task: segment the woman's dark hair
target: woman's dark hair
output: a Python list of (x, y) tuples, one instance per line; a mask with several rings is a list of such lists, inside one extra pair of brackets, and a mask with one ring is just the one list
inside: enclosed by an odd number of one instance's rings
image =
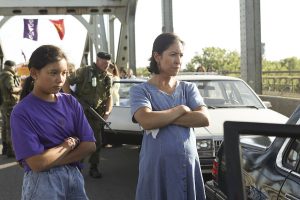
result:
[[(40, 70), (49, 64), (61, 61), (63, 59), (67, 60), (67, 58), (65, 54), (59, 47), (52, 45), (43, 45), (39, 47), (32, 53), (32, 54), (29, 60), (28, 67), (29, 69), (34, 68), (38, 70)], [(20, 98), (22, 98), (21, 99), (28, 95), (32, 90), (33, 88), (33, 78), (30, 76), (25, 79)]]
[(178, 36), (173, 33), (162, 33), (156, 38), (153, 44), (152, 53), (152, 54), (149, 60), (150, 62), (150, 66), (148, 67), (148, 71), (151, 73), (159, 74), (159, 68), (157, 63), (154, 57), (154, 54), (155, 52), (161, 55), (161, 54), (173, 44), (178, 41), (183, 44), (185, 43), (178, 37)]

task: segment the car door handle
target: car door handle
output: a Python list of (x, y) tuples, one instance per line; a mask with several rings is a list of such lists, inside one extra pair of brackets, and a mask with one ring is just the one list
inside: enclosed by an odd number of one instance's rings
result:
[(300, 200), (300, 198), (298, 198), (288, 193), (285, 194), (285, 199), (288, 200)]

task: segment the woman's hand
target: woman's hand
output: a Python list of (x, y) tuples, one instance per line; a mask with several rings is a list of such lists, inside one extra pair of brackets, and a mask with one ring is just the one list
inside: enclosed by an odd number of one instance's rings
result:
[(160, 128), (168, 125), (173, 123), (176, 119), (190, 112), (191, 110), (190, 108), (185, 105), (179, 105), (177, 106), (166, 110), (158, 111), (152, 111), (151, 109), (147, 107), (143, 107), (137, 110), (135, 114), (134, 113), (134, 117), (137, 121), (143, 128), (143, 129), (148, 130)]

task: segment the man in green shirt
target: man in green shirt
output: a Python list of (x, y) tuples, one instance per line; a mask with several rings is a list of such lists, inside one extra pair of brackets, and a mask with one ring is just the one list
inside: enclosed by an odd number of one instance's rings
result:
[(2, 129), (1, 134), (3, 147), (2, 152), (3, 155), (7, 154), (7, 157), (14, 157), (14, 153), (11, 142), (10, 120), (10, 116), (13, 108), (18, 102), (20, 97), (21, 88), (20, 83), (20, 78), (16, 73), (16, 69), (15, 62), (10, 60), (6, 60), (4, 64), (4, 69), (0, 74), (0, 85), (1, 101)]
[[(103, 52), (99, 52), (97, 55), (97, 60), (92, 66), (82, 67), (76, 70), (76, 72), (68, 77), (67, 84), (72, 85), (76, 84), (76, 88), (74, 94), (79, 101), (82, 105), (86, 116), (94, 132), (96, 140), (96, 144), (97, 150), (91, 156), (89, 160), (90, 164), (90, 168), (89, 173), (91, 177), (96, 178), (101, 178), (102, 176), (98, 168), (100, 163), (100, 149), (101, 149), (104, 131), (104, 124), (91, 110), (96, 111), (105, 121), (112, 110), (112, 99), (111, 92), (112, 80), (112, 76), (107, 70), (109, 66), (111, 58), (110, 54)], [(65, 87), (69, 89), (69, 86)]]

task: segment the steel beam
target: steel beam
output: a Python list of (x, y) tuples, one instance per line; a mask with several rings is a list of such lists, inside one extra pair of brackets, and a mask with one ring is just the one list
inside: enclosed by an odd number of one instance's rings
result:
[(173, 15), (172, 0), (161, 0), (162, 8), (162, 32), (173, 32)]
[[(137, 0), (71, 0), (53, 0), (49, 1), (41, 0), (0, 0), (0, 15), (7, 16), (0, 21), (0, 28), (11, 16), (18, 15), (72, 15), (80, 21), (86, 28), (90, 39), (86, 39), (86, 44), (89, 44), (89, 48), (85, 47), (83, 58), (86, 62), (87, 49), (89, 49), (90, 59), (92, 63), (93, 51), (93, 44), (96, 52), (100, 51), (106, 51), (111, 53), (114, 55), (114, 46), (108, 46), (115, 44), (114, 39), (114, 28), (109, 28), (109, 34), (110, 42), (108, 43), (106, 35), (107, 33), (105, 28), (103, 15), (109, 15), (109, 17), (117, 17), (121, 23), (121, 31), (119, 40), (119, 44), (117, 52), (116, 61), (119, 66), (125, 66), (129, 65), (136, 73), (135, 31), (135, 16)], [(92, 20), (89, 24), (81, 15), (90, 13)], [(109, 23), (110, 27), (114, 23)]]
[(52, 15), (59, 14), (57, 15), (64, 14), (80, 15), (85, 14), (111, 14), (115, 13), (117, 8), (123, 7), (127, 7), (128, 0), (71, 0), (73, 1), (67, 0), (47, 0), (49, 1), (41, 0), (0, 0), (0, 15), (8, 16), (15, 15), (46, 15), (44, 14)]
[(260, 0), (240, 0), (240, 20), (241, 48), (241, 78), (247, 82), (257, 94), (262, 94), (262, 66), (261, 43), (261, 34), (260, 11)]

